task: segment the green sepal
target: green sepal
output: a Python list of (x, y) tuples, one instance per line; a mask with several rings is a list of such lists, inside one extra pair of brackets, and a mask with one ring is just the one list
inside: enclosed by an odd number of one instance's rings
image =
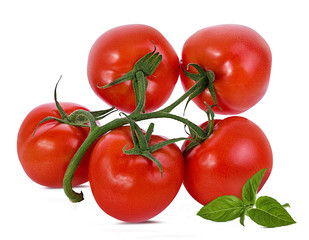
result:
[[(194, 63), (191, 63), (187, 65), (187, 70), (185, 70), (182, 66), (182, 71), (183, 71), (185, 75), (196, 82), (202, 78), (206, 78), (208, 77), (207, 75), (207, 71), (204, 69), (199, 65)], [(188, 72), (189, 68), (190, 66), (194, 67), (198, 72), (199, 73), (192, 73)]]
[(132, 71), (129, 72), (117, 79), (108, 84), (103, 86), (99, 86), (100, 83), (97, 84), (97, 87), (101, 89), (105, 89), (121, 83), (131, 80), (134, 78), (134, 75)]
[(188, 144), (189, 145), (185, 148), (184, 153), (186, 153), (191, 149), (203, 142), (208, 138), (209, 138), (213, 131), (214, 125), (214, 117), (215, 117), (212, 107), (214, 107), (214, 105), (211, 106), (205, 102), (203, 103), (205, 103), (207, 107), (205, 111), (208, 119), (208, 123), (205, 130), (203, 131), (206, 133), (204, 137), (199, 136), (189, 127), (190, 134), (192, 138), (191, 140), (192, 142)]
[(191, 139), (183, 137), (178, 137), (180, 138), (167, 139), (169, 140), (163, 141), (161, 142), (153, 145), (149, 147), (149, 151), (152, 153), (164, 147), (173, 143), (175, 143), (179, 141), (187, 140), (191, 140)]
[(184, 114), (186, 110), (189, 103), (189, 102), (202, 93), (203, 93), (203, 92), (208, 86), (208, 81), (204, 81), (208, 79), (204, 78), (201, 78), (197, 81), (196, 86), (196, 90), (191, 94), (190, 95), (187, 100), (184, 108)]
[(210, 106), (207, 102), (204, 102), (207, 107), (205, 111), (208, 119), (208, 123), (205, 130), (206, 134), (206, 136), (204, 140), (206, 139), (212, 134), (214, 126), (214, 119), (215, 115), (212, 109), (215, 105)]
[(163, 172), (162, 170), (162, 166), (159, 160), (156, 159), (151, 153), (149, 149), (149, 145), (150, 137), (154, 127), (151, 123), (146, 132), (147, 134), (144, 135), (141, 129), (137, 124), (135, 124), (137, 123), (124, 113), (120, 113), (126, 116), (128, 118), (131, 130), (132, 139), (134, 147), (131, 149), (126, 149), (127, 145), (123, 148), (123, 152), (128, 155), (138, 155), (143, 156), (152, 161), (157, 165), (160, 171), (162, 177)]
[(158, 167), (160, 171), (161, 177), (162, 179), (163, 175), (163, 171), (161, 162), (156, 158), (154, 157), (150, 151), (143, 151), (141, 155), (154, 162)]
[[(58, 111), (60, 115), (60, 118), (49, 116), (40, 121), (36, 127), (33, 133), (33, 137), (39, 126), (45, 122), (52, 120), (58, 121), (60, 123), (68, 124), (73, 126), (82, 127), (89, 127), (88, 122), (89, 124), (89, 118), (84, 114), (76, 114), (80, 111), (78, 110), (75, 111), (69, 115), (66, 113), (57, 99), (57, 88), (62, 76), (60, 76), (60, 77), (56, 84), (54, 91), (54, 100)], [(113, 105), (111, 108), (104, 110), (95, 111), (89, 112), (93, 117), (95, 121), (97, 121), (103, 119), (103, 118), (117, 110)]]
[(148, 145), (149, 145), (151, 136), (154, 130), (154, 123), (150, 123), (150, 124), (146, 132), (145, 137)]
[[(186, 103), (184, 111), (186, 110), (188, 104), (192, 99), (201, 94), (207, 87), (212, 97), (214, 104), (213, 106), (218, 106), (218, 103), (213, 83), (215, 79), (215, 75), (213, 71), (209, 70), (207, 71), (204, 69), (199, 65), (194, 63), (191, 63), (187, 65), (187, 70), (185, 70), (182, 66), (182, 70), (186, 76), (196, 82), (196, 89), (189, 97)], [(197, 73), (191, 73), (187, 71), (191, 65), (194, 68), (199, 72)]]
[(188, 71), (186, 71), (189, 69), (190, 63), (187, 67), (187, 70), (186, 70), (184, 69), (182, 65), (181, 64), (181, 68), (185, 75), (189, 78), (195, 81), (196, 82), (201, 79), (201, 75), (199, 73), (195, 74), (197, 73), (192, 73)]
[(187, 146), (183, 152), (185, 155), (190, 149), (194, 148), (194, 147), (199, 145), (200, 143), (191, 139), (190, 138), (191, 141)]
[(68, 115), (67, 114), (64, 110), (60, 104), (57, 99), (57, 88), (60, 81), (62, 77), (62, 74), (56, 84), (54, 91), (54, 100), (58, 111), (61, 117), (61, 119), (65, 120), (68, 119)]
[[(189, 135), (190, 135), (193, 140), (197, 139), (198, 135), (199, 136), (196, 131), (192, 128), (186, 123), (184, 126), (185, 132)], [(189, 134), (186, 130), (186, 128), (187, 126), (189, 130)], [(204, 130), (203, 131), (204, 133)]]
[(154, 48), (155, 49), (151, 52), (147, 54), (137, 61), (134, 66), (132, 71), (135, 73), (139, 72), (137, 71), (142, 71), (145, 75), (146, 76), (152, 75), (157, 67), (160, 63), (162, 60), (162, 55), (158, 52), (156, 52), (156, 47), (154, 42), (153, 41)]
[(110, 114), (118, 110), (114, 107), (116, 106), (112, 106), (111, 108), (104, 110), (92, 111), (90, 112), (93, 116), (95, 119), (96, 120), (100, 120), (104, 118)]
[[(187, 69), (186, 71), (181, 65), (181, 68), (185, 75), (189, 78), (196, 82), (195, 87), (194, 85), (195, 89), (190, 95), (185, 105), (184, 112), (185, 113), (187, 107), (190, 101), (194, 98), (199, 95), (208, 87), (209, 81), (207, 77), (206, 71), (203, 68), (196, 64), (188, 64)], [(193, 66), (199, 73), (197, 74), (188, 72), (189, 66)]]
[(100, 83), (97, 84), (97, 87), (103, 89), (122, 83), (126, 81), (132, 80), (137, 77), (136, 76), (137, 72), (141, 71), (142, 72), (143, 72), (145, 76), (148, 76), (154, 73), (155, 70), (162, 60), (162, 55), (158, 52), (156, 52), (156, 47), (154, 43), (153, 41), (154, 49), (152, 52), (148, 53), (145, 55), (134, 64), (133, 69), (124, 75), (119, 78), (114, 80), (110, 83), (106, 85), (102, 86), (99, 86)]
[(123, 152), (128, 155), (140, 155), (145, 157), (149, 159), (155, 163), (158, 167), (160, 171), (162, 178), (163, 174), (162, 166), (159, 160), (154, 157), (152, 153), (153, 153), (162, 148), (170, 144), (183, 140), (188, 140), (188, 138), (182, 138), (184, 137), (170, 139), (153, 145), (149, 146), (151, 136), (153, 132), (154, 128), (154, 124), (152, 122), (149, 126), (145, 134), (143, 132), (136, 122), (124, 113), (121, 113), (124, 115), (128, 118), (131, 130), (133, 145), (134, 143), (134, 147), (130, 149), (126, 149), (127, 145), (123, 148)]
[(67, 123), (67, 121), (62, 119), (50, 116), (51, 117), (47, 117), (40, 121), (37, 125), (32, 135), (32, 137), (34, 136), (39, 126), (45, 122), (51, 120), (55, 120), (61, 123)]
[(158, 52), (156, 52), (156, 47), (153, 41), (154, 49), (152, 52), (148, 53), (141, 58), (134, 64), (133, 69), (124, 75), (108, 84), (103, 86), (99, 86), (100, 83), (97, 84), (97, 87), (103, 89), (108, 88), (121, 83), (132, 80), (132, 86), (134, 90), (136, 103), (136, 108), (133, 113), (136, 115), (140, 114), (141, 112), (145, 113), (146, 89), (147, 91), (148, 81), (146, 77), (152, 75), (162, 60), (162, 55)]
[(113, 107), (110, 108), (105, 110), (94, 111), (92, 112), (86, 111), (88, 110), (80, 109), (76, 110), (69, 115), (66, 123), (70, 125), (81, 127), (89, 127), (89, 123), (91, 127), (97, 126), (97, 125), (96, 121), (100, 120), (112, 113), (118, 110)]

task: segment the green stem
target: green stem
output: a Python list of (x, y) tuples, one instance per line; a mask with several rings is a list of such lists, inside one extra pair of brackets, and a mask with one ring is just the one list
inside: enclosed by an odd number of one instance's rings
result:
[(168, 118), (176, 120), (185, 124), (186, 125), (187, 125), (193, 130), (200, 136), (202, 137), (206, 137), (206, 134), (204, 130), (194, 123), (185, 118), (166, 112), (165, 112), (158, 111), (154, 112), (142, 114), (133, 120), (137, 121), (155, 118)]
[[(111, 130), (119, 127), (129, 123), (129, 119), (125, 117), (123, 118), (119, 118), (115, 119), (108, 123), (100, 127), (93, 123), (91, 124), (91, 128), (90, 133), (76, 153), (72, 159), (66, 171), (63, 181), (63, 185), (64, 191), (68, 198), (73, 202), (79, 202), (83, 200), (83, 196), (82, 192), (78, 193), (72, 189), (72, 181), (76, 170), (82, 158), (90, 146), (100, 137), (104, 134)], [(140, 114), (134, 117), (130, 116), (132, 120), (139, 121), (154, 118), (168, 118), (176, 120), (181, 122), (191, 127), (198, 134), (202, 136), (206, 134), (203, 129), (196, 125), (192, 122), (182, 117), (172, 114), (164, 112), (159, 111), (150, 113)], [(83, 109), (80, 113), (84, 113)], [(87, 115), (90, 119), (92, 118)]]
[[(86, 152), (93, 143), (103, 135), (111, 130), (129, 123), (130, 119), (134, 121), (140, 121), (155, 118), (167, 118), (176, 120), (183, 123), (189, 127), (191, 133), (198, 139), (206, 139), (208, 134), (212, 131), (205, 131), (197, 125), (185, 118), (170, 113), (171, 111), (187, 98), (188, 98), (188, 102), (198, 95), (208, 87), (208, 88), (212, 94), (215, 104), (217, 103), (214, 91), (212, 84), (214, 80), (214, 74), (208, 70), (208, 72), (196, 64), (189, 64), (198, 70), (199, 74), (194, 74), (184, 70), (185, 74), (193, 79), (196, 83), (178, 99), (175, 102), (161, 110), (149, 113), (145, 113), (146, 90), (148, 82), (146, 77), (152, 75), (162, 60), (162, 55), (157, 52), (154, 44), (154, 50), (143, 57), (136, 62), (132, 70), (124, 76), (117, 79), (111, 83), (100, 88), (111, 87), (122, 82), (132, 80), (132, 84), (134, 89), (136, 102), (136, 109), (128, 117), (118, 118), (100, 127), (96, 123), (95, 115), (104, 116), (105, 112), (94, 113), (94, 115), (86, 111), (82, 110), (77, 110), (69, 116), (62, 114), (65, 119), (80, 123), (80, 122), (85, 123), (84, 119), (89, 120), (90, 126), (90, 133), (73, 157), (66, 171), (63, 181), (63, 185), (64, 191), (68, 198), (73, 202), (78, 202), (84, 199), (82, 192), (76, 193), (72, 188), (72, 181), (76, 170), (81, 160)], [(152, 126), (146, 135), (145, 140), (145, 145), (149, 141), (153, 126)], [(209, 125), (210, 130), (212, 130), (213, 123)], [(156, 146), (152, 148), (155, 150), (160, 146)], [(151, 158), (151, 152), (146, 157)], [(55, 91), (55, 99), (57, 102), (56, 95), (56, 88)], [(107, 111), (106, 113), (110, 113), (112, 111)], [(145, 149), (144, 142), (142, 144)], [(80, 119), (83, 121), (76, 121)]]
[(99, 136), (97, 137), (94, 136), (97, 135), (99, 128), (97, 127), (93, 130), (92, 130), (84, 142), (73, 157), (68, 166), (64, 176), (63, 183), (63, 188), (65, 193), (72, 203), (73, 202), (79, 202), (83, 200), (83, 192), (77, 193), (72, 189), (72, 182), (74, 175), (75, 172), (82, 158), (90, 147), (96, 140)]
[(73, 190), (72, 187), (72, 182), (74, 175), (75, 172), (80, 163), (81, 159), (82, 159), (86, 152), (95, 141), (104, 134), (112, 129), (119, 127), (129, 122), (126, 118), (117, 118), (119, 119), (115, 119), (107, 124), (100, 127), (96, 125), (91, 125), (91, 129), (89, 134), (88, 136), (75, 154), (69, 164), (65, 173), (63, 181), (63, 188), (66, 195), (71, 201), (72, 202), (79, 202), (83, 200), (83, 194), (82, 192), (78, 193)]
[(127, 117), (115, 119), (108, 123), (100, 127), (97, 126), (94, 118), (91, 114), (86, 111), (82, 110), (78, 110), (73, 113), (68, 117), (72, 118), (83, 115), (89, 119), (91, 129), (89, 135), (74, 156), (71, 161), (68, 167), (64, 177), (63, 184), (64, 191), (68, 198), (73, 202), (78, 202), (83, 200), (83, 196), (82, 192), (77, 194), (72, 188), (72, 181), (76, 170), (82, 158), (86, 152), (89, 147), (100, 137), (109, 131), (129, 123), (129, 119), (136, 121), (140, 121), (155, 118), (167, 118), (176, 120), (183, 123), (189, 127), (199, 138), (204, 139), (207, 137), (207, 133), (197, 125), (187, 119), (170, 113), (172, 110), (193, 93), (194, 93), (199, 86), (197, 83), (193, 86), (178, 99), (173, 103), (169, 106), (161, 110), (149, 113), (141, 113), (145, 103), (145, 93), (147, 87), (144, 82), (145, 75), (141, 72), (136, 75), (138, 91), (137, 97), (138, 101), (136, 110), (127, 118)]
[(170, 112), (180, 104), (187, 98), (198, 88), (198, 84), (194, 84), (190, 89), (185, 92), (182, 96), (175, 101), (175, 102), (161, 110), (159, 111), (162, 112)]
[(136, 102), (136, 108), (132, 114), (131, 113), (131, 117), (134, 116), (138, 115), (142, 112), (145, 112), (145, 105), (146, 97), (147, 83), (148, 83), (146, 78), (143, 72), (142, 71), (138, 71), (135, 76), (135, 77), (132, 82), (135, 94)]

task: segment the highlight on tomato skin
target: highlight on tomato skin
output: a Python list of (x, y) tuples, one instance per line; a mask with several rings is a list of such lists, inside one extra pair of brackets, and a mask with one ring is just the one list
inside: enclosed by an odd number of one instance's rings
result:
[[(87, 137), (90, 129), (87, 127), (77, 127), (51, 120), (43, 123), (36, 129), (40, 121), (50, 116), (61, 118), (55, 103), (47, 103), (39, 106), (30, 111), (22, 123), (19, 130), (17, 138), (17, 151), (20, 162), (25, 172), (31, 180), (43, 186), (54, 188), (62, 188), (63, 184), (63, 178), (68, 165), (75, 153)], [(88, 166), (91, 152), (94, 147), (90, 147), (87, 151), (75, 173), (72, 184), (75, 186), (82, 184), (88, 181)], [(70, 114), (76, 110), (81, 109), (89, 111), (88, 109), (78, 104), (73, 103), (61, 102), (61, 105), (67, 114)], [(35, 134), (33, 134), (36, 128)]]
[[(89, 182), (94, 197), (97, 203), (102, 210), (109, 215), (119, 220), (127, 222), (144, 222), (154, 217), (163, 211), (173, 200), (177, 194), (182, 184), (184, 169), (184, 163), (182, 153), (175, 143), (170, 144), (154, 152), (153, 156), (161, 162), (163, 173), (162, 177), (158, 167), (155, 163), (142, 156), (134, 155), (127, 155), (123, 152), (123, 148), (131, 149), (133, 144), (130, 127), (124, 126), (115, 129), (104, 135), (100, 138), (95, 147), (92, 154), (89, 165)], [(152, 135), (150, 141), (151, 146), (167, 139), (157, 135)]]
[(98, 88), (98, 86), (104, 86), (121, 77), (132, 70), (135, 63), (145, 55), (153, 51), (155, 43), (156, 50), (162, 55), (162, 60), (153, 74), (147, 77), (148, 85), (146, 95), (145, 112), (151, 112), (157, 109), (167, 101), (171, 94), (175, 86), (178, 79), (180, 70), (179, 59), (173, 47), (163, 35), (157, 30), (150, 26), (139, 24), (132, 24), (116, 27), (105, 32), (95, 41), (89, 53), (87, 69), (88, 79), (91, 87), (97, 96), (107, 103), (114, 106), (121, 111), (128, 113), (132, 113), (136, 107), (134, 91), (133, 90), (132, 81), (124, 82), (105, 89)]
[[(271, 146), (266, 136), (260, 128), (253, 122), (245, 118), (237, 116), (233, 116), (220, 120), (216, 120), (213, 132), (211, 136), (199, 145), (189, 150), (184, 156), (185, 165), (184, 186), (192, 197), (198, 202), (205, 205), (220, 196), (227, 195), (233, 195), (241, 198), (242, 187), (250, 177), (260, 170), (267, 168), (258, 191), (263, 187), (271, 172), (273, 164), (273, 158)], [(181, 149), (184, 150), (190, 141), (185, 141)], [(207, 122), (201, 125), (203, 129), (207, 126)]]
[[(207, 71), (211, 70), (215, 75), (214, 87), (217, 97), (219, 107), (213, 109), (217, 114), (232, 115), (239, 114), (249, 109), (259, 102), (266, 93), (269, 83), (271, 71), (272, 57), (270, 47), (262, 36), (254, 30), (245, 26), (233, 24), (224, 24), (204, 28), (191, 35), (186, 41), (183, 46), (182, 53), (182, 68), (187, 69), (188, 64), (193, 63), (198, 64)], [(207, 88), (203, 93), (193, 99), (199, 108), (205, 109), (205, 101), (210, 105), (214, 104), (212, 96)], [(182, 84), (185, 92), (196, 83), (181, 71), (180, 74)], [(187, 70), (197, 73), (196, 70), (191, 67)]]

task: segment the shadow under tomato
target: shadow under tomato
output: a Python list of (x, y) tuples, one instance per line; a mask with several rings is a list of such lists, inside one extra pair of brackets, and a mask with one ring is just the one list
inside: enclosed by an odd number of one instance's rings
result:
[[(72, 189), (77, 191), (79, 189), (85, 189), (90, 188), (89, 184), (86, 183), (81, 185), (76, 186), (72, 187), (74, 188)], [(41, 186), (42, 189), (51, 190), (63, 190), (63, 189), (62, 187), (56, 188), (49, 187), (43, 186)]]
[(118, 225), (143, 225), (158, 224), (162, 223), (162, 221), (150, 220), (146, 220), (148, 221), (138, 222), (121, 222), (115, 223)]

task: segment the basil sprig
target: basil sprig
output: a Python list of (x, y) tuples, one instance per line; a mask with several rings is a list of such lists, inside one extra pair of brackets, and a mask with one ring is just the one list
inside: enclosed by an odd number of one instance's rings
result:
[(233, 220), (240, 217), (240, 222), (244, 227), (245, 216), (249, 216), (254, 222), (262, 226), (271, 228), (290, 225), (296, 223), (284, 207), (289, 207), (289, 204), (281, 205), (279, 202), (272, 198), (267, 196), (263, 196), (256, 199), (257, 195), (257, 191), (260, 184), (265, 173), (266, 169), (263, 169), (258, 172), (244, 184), (242, 191), (242, 199), (232, 195), (221, 196), (215, 199), (200, 209), (200, 211), (196, 214), (205, 219), (218, 222), (224, 222)]

